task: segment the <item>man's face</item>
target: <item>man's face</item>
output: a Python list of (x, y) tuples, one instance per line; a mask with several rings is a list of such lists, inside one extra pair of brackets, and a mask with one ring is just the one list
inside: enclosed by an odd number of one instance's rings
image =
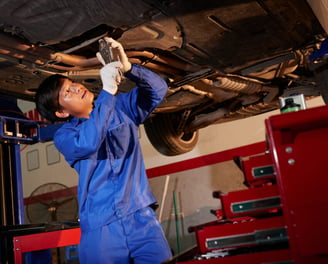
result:
[(59, 93), (58, 97), (59, 103), (62, 109), (56, 112), (57, 113), (64, 115), (59, 117), (66, 117), (69, 115), (80, 118), (83, 117), (88, 118), (90, 113), (92, 110), (93, 106), (94, 94), (89, 91), (86, 87), (79, 83), (75, 83), (68, 79), (65, 79)]

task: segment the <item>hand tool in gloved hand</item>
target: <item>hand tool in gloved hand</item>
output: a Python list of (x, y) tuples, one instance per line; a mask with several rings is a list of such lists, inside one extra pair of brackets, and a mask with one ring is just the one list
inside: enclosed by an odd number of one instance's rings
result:
[[(120, 58), (118, 52), (118, 48), (114, 48), (112, 47), (110, 42), (108, 42), (104, 39), (100, 39), (99, 42), (99, 52), (101, 56), (101, 58), (99, 58), (99, 55), (97, 56), (98, 58), (104, 66), (109, 63), (116, 61), (119, 61), (120, 63)], [(123, 73), (121, 69), (118, 69), (118, 71), (120, 76), (121, 77), (117, 79), (121, 80), (116, 84), (120, 84), (120, 83), (123, 78)], [(102, 57), (102, 61), (101, 59)]]
[[(117, 58), (122, 64), (121, 71), (122, 69), (123, 74), (131, 70), (131, 62), (130, 64), (129, 59), (127, 56), (121, 43), (120, 43), (112, 38), (106, 37), (102, 38), (105, 40), (110, 47), (112, 47), (113, 57), (116, 61)], [(103, 59), (100, 60), (103, 65), (105, 65)], [(101, 57), (100, 52), (97, 56)]]
[(106, 64), (107, 64), (114, 61), (113, 52), (112, 47), (104, 39), (100, 39), (99, 42), (99, 51), (103, 59), (105, 65)]

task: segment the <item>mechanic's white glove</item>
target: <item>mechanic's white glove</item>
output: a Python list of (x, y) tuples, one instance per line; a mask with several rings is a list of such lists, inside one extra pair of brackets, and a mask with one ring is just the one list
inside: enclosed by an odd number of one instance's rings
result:
[(108, 64), (101, 68), (100, 73), (101, 78), (103, 85), (103, 89), (108, 92), (114, 95), (117, 93), (118, 88), (118, 84), (121, 80), (120, 73), (119, 75), (119, 70), (122, 66), (120, 62), (116, 61)]

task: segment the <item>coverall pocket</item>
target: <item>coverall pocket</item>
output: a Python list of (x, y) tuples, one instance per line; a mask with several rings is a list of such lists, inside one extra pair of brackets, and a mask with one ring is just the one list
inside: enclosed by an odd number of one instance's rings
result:
[(125, 124), (122, 123), (120, 124), (114, 128), (109, 130), (108, 133), (108, 142), (110, 150), (116, 159), (121, 158), (126, 154), (129, 152), (129, 146), (133, 144), (129, 144), (131, 139), (132, 140), (133, 140), (133, 136), (131, 134), (129, 126)]

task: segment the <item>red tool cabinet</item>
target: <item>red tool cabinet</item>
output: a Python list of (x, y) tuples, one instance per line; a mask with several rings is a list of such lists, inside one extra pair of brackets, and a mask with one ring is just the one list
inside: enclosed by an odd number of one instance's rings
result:
[(327, 153), (328, 147), (328, 106), (323, 106), (302, 111), (273, 116), (266, 121), (266, 129), (268, 138), (269, 150), (272, 154), (277, 182), (283, 206), (283, 212), (286, 222), (289, 238), (291, 251), (293, 256), (294, 263), (328, 263), (328, 227), (327, 223), (328, 215), (328, 157)]
[(197, 246), (183, 253), (166, 263), (182, 263), (221, 264), (248, 263), (257, 264), (278, 263), (309, 264), (328, 264), (328, 127), (328, 105), (309, 109), (276, 115), (269, 118), (265, 121), (267, 143), (262, 155), (255, 154), (250, 157), (239, 157), (239, 165), (244, 174), (244, 182), (248, 189), (224, 194), (219, 191), (214, 191), (213, 196), (221, 200), (222, 208), (215, 212), (219, 220), (189, 228), (195, 234), (197, 241)]

